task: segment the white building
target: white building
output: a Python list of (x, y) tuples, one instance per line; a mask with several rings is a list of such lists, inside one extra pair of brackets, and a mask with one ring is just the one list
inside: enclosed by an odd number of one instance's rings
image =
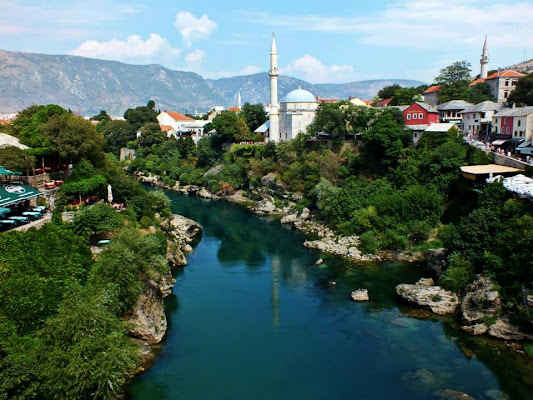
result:
[(318, 104), (314, 95), (308, 91), (300, 88), (290, 92), (281, 104), (278, 103), (278, 55), (274, 35), (272, 39), (270, 58), (270, 90), (269, 121), (255, 131), (267, 134), (268, 141), (278, 142), (282, 140), (292, 140), (300, 132), (305, 132), (308, 125), (314, 121)]
[(314, 96), (308, 91), (300, 88), (290, 92), (281, 104), (279, 112), (280, 116), (280, 140), (292, 140), (301, 132), (305, 132), (308, 126), (314, 121), (318, 104)]
[(462, 124), (465, 135), (477, 136), (490, 134), (492, 130), (492, 120), (496, 112), (500, 111), (503, 107), (502, 103), (497, 103), (490, 101), (485, 101), (467, 108), (459, 113), (462, 117)]
[(165, 110), (158, 115), (157, 118), (162, 131), (166, 132), (168, 137), (175, 136), (173, 137), (191, 136), (196, 143), (204, 136), (204, 126), (211, 121), (193, 119), (178, 112), (170, 111)]

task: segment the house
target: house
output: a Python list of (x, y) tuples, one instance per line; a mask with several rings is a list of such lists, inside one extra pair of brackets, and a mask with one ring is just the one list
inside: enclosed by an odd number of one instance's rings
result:
[(472, 106), (473, 104), (463, 100), (452, 100), (438, 106), (437, 109), (440, 115), (440, 121), (446, 123), (451, 122), (457, 125), (461, 125), (462, 121), (462, 117), (460, 114), (460, 112)]
[(391, 98), (387, 98), (389, 99), (379, 100), (375, 106), (379, 108), (384, 108), (389, 107), (389, 103), (394, 99)]
[(499, 71), (485, 78), (479, 78), (473, 81), (469, 86), (472, 87), (484, 82), (489, 86), (491, 94), (498, 102), (507, 102), (510, 93), (514, 90), (519, 79), (525, 76), (524, 74), (511, 70), (507, 70), (503, 71)]
[(462, 125), (465, 135), (478, 137), (489, 135), (492, 131), (492, 123), (494, 115), (503, 108), (503, 104), (490, 101), (485, 101), (469, 107), (459, 113), (462, 118)]
[(178, 112), (165, 110), (158, 115), (157, 118), (162, 131), (166, 132), (168, 137), (192, 136), (196, 144), (204, 135), (204, 126), (210, 121), (202, 120), (197, 120), (184, 115)]
[(429, 105), (432, 106), (436, 106), (438, 103), (438, 94), (441, 89), (442, 89), (442, 85), (435, 85), (430, 87), (425, 91), (423, 93), (424, 102)]
[(357, 97), (349, 97), (348, 101), (353, 104), (353, 105), (358, 106), (368, 107), (369, 105), (367, 102)]
[(493, 146), (501, 146), (508, 142), (507, 146), (512, 152), (518, 147), (523, 148), (530, 147), (533, 139), (533, 106), (521, 107), (503, 108), (493, 116), (493, 132), (495, 139), (491, 144)]
[(419, 139), (422, 133), (432, 124), (439, 122), (439, 113), (434, 107), (424, 103), (417, 102), (405, 108), (402, 112), (406, 128), (413, 130), (413, 142), (416, 143)]
[(329, 99), (322, 98), (320, 97), (316, 97), (316, 101), (318, 104), (331, 103), (336, 103), (340, 101), (340, 99), (333, 98)]

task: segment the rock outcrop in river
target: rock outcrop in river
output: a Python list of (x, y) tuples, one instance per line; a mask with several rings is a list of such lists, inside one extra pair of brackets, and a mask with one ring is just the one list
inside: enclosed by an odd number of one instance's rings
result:
[(439, 286), (434, 286), (433, 279), (423, 279), (414, 284), (401, 284), (395, 287), (397, 294), (407, 301), (418, 305), (424, 308), (430, 309), (434, 314), (443, 315), (453, 314), (459, 305), (459, 299), (456, 294)]

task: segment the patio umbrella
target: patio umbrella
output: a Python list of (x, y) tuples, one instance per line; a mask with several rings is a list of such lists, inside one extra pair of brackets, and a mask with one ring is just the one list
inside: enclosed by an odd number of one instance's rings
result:
[(2, 166), (0, 166), (0, 175), (22, 175), (22, 172), (17, 171), (13, 171), (9, 170)]
[(108, 185), (107, 188), (108, 194), (107, 198), (109, 203), (113, 203), (113, 198), (112, 189), (111, 185)]

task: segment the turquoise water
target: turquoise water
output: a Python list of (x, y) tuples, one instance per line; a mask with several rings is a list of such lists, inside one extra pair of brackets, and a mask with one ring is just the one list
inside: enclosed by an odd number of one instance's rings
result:
[[(314, 265), (321, 253), (302, 247), (303, 235), (284, 227), (276, 220), (255, 216), (242, 207), (222, 201), (212, 202), (193, 197), (180, 196), (170, 192), (173, 211), (198, 221), (204, 228), (202, 238), (188, 258), (189, 265), (177, 273), (174, 294), (166, 302), (169, 327), (163, 348), (155, 364), (145, 373), (137, 377), (128, 390), (130, 399), (318, 399), (341, 398), (366, 399), (426, 399), (438, 388), (460, 390), (480, 399), (486, 390), (503, 390), (517, 399), (528, 398), (530, 389), (523, 384), (515, 360), (500, 354), (484, 341), (463, 336), (441, 319), (418, 319), (410, 317), (412, 309), (397, 303), (393, 286), (401, 282), (414, 282), (425, 273), (424, 267), (416, 264), (390, 263), (359, 265), (325, 255), (325, 266)], [(406, 374), (421, 369), (429, 370), (434, 376), (426, 386), (408, 379)], [(368, 288), (371, 299), (368, 303), (354, 303), (348, 295), (355, 288)]]

